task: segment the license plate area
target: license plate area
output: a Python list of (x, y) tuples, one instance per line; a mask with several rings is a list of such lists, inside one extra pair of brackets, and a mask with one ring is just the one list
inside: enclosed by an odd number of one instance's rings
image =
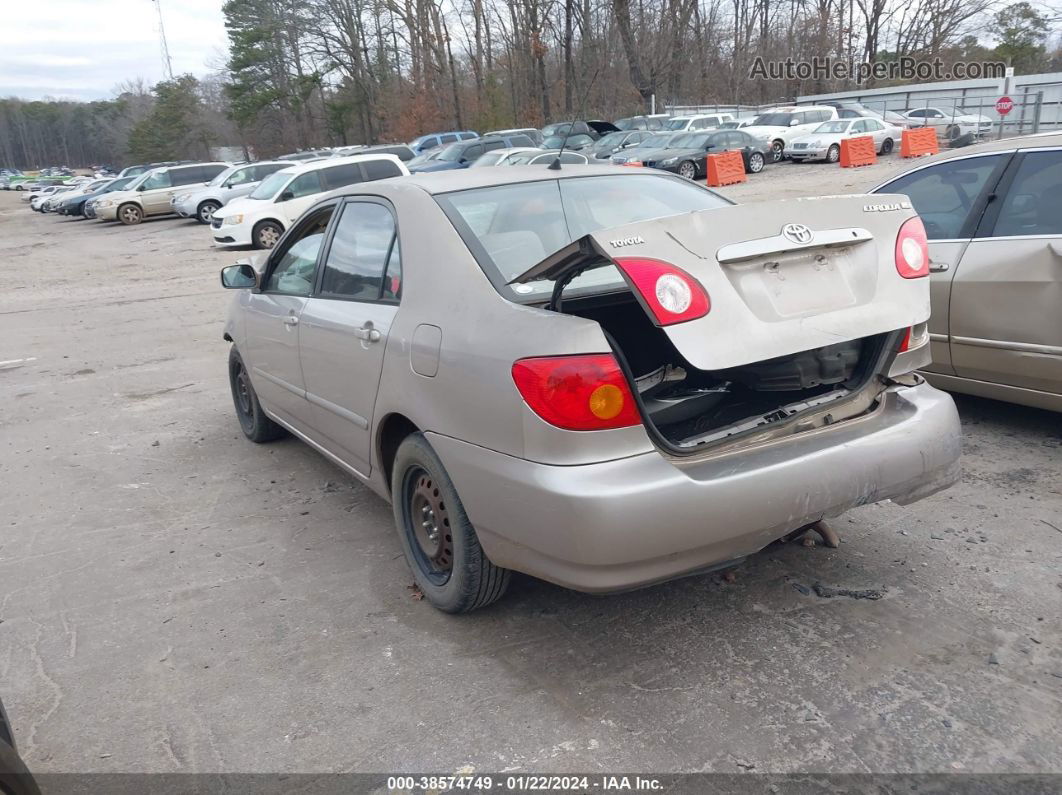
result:
[(783, 252), (738, 263), (726, 264), (723, 269), (736, 292), (756, 317), (765, 323), (815, 315), (848, 308), (860, 303), (860, 293), (850, 276), (860, 268), (852, 260), (852, 248), (821, 248), (817, 249)]

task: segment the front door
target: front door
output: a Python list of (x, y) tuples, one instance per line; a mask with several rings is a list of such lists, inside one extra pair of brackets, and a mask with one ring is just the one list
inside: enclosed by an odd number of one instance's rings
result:
[(271, 254), (263, 278), (263, 290), (249, 294), (245, 317), (246, 349), (240, 352), (250, 372), (252, 382), (262, 404), (282, 419), (300, 428), (309, 424), (308, 407), (305, 396), (305, 386), (299, 361), (300, 319), (312, 289), (316, 271), (316, 265), (334, 205), (329, 205), (307, 217)]
[(312, 406), (313, 424), (320, 434), (319, 441), (364, 476), (370, 475), (372, 418), (390, 330), (401, 294), (401, 262), (396, 222), (391, 208), (381, 201), (354, 198), (343, 205), (322, 264), (317, 289), (303, 311), (300, 324), (300, 354), (308, 401)]
[(964, 253), (952, 287), (950, 325), (952, 358), (957, 376), (1062, 395), (1062, 148), (1020, 152), (997, 189), (998, 196), (986, 213), (977, 234)]

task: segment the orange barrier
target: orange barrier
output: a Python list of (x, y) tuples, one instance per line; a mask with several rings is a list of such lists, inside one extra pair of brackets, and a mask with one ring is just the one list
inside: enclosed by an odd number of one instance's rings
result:
[(940, 153), (936, 130), (930, 126), (920, 128), (903, 130), (901, 136), (901, 158), (909, 158)]
[(743, 156), (740, 151), (728, 151), (723, 153), (707, 155), (707, 187), (717, 187), (745, 182), (747, 178), (745, 171)]
[(840, 167), (845, 168), (872, 165), (876, 163), (876, 148), (872, 137), (868, 136), (842, 139), (840, 145)]

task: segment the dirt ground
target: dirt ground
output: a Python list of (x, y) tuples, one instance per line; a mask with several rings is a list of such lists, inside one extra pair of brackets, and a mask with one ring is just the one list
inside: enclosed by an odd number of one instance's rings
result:
[[(414, 599), (388, 506), (297, 440), (257, 446), (242, 439), (229, 397), (222, 323), (230, 295), (219, 289), (217, 271), (240, 255), (212, 250), (205, 227), (166, 218), (130, 228), (33, 214), (14, 193), (0, 192), (0, 689), (28, 764), (37, 772), (390, 771), (605, 771), (1062, 772), (1062, 425), (1057, 414), (957, 396), (964, 427), (964, 477), (959, 486), (906, 508), (887, 503), (863, 507), (837, 521), (841, 548), (773, 545), (736, 570), (735, 581), (709, 574), (618, 596), (591, 597), (518, 576), (507, 599), (463, 618), (447, 616)], [(898, 167), (893, 161), (843, 173), (837, 166), (781, 164), (726, 192), (739, 200), (852, 191), (874, 185)]]

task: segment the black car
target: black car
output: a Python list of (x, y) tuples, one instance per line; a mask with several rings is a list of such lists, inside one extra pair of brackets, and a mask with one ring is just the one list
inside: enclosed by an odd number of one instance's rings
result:
[(610, 122), (597, 120), (588, 120), (586, 121), (569, 121), (552, 123), (542, 128), (541, 132), (544, 140), (556, 136), (564, 136), (587, 135), (595, 141), (608, 133), (619, 131), (619, 128)]
[(609, 132), (585, 150), (586, 154), (591, 155), (595, 159), (607, 161), (617, 152), (640, 144), (652, 134), (648, 132), (640, 130)]
[(2, 702), (0, 702), (0, 792), (4, 795), (40, 795), (40, 791), (35, 781), (18, 754), (11, 726)]
[(135, 180), (137, 176), (130, 176), (122, 178), (118, 178), (90, 193), (74, 196), (59, 203), (54, 212), (62, 215), (80, 216), (85, 214), (84, 210), (87, 201), (97, 198), (107, 193), (123, 189)]
[(669, 149), (648, 153), (641, 161), (644, 166), (669, 171), (689, 179), (704, 178), (707, 173), (707, 155), (735, 151), (741, 151), (746, 173), (759, 173), (768, 161), (769, 146), (741, 130), (724, 130), (685, 134), (673, 140)]

